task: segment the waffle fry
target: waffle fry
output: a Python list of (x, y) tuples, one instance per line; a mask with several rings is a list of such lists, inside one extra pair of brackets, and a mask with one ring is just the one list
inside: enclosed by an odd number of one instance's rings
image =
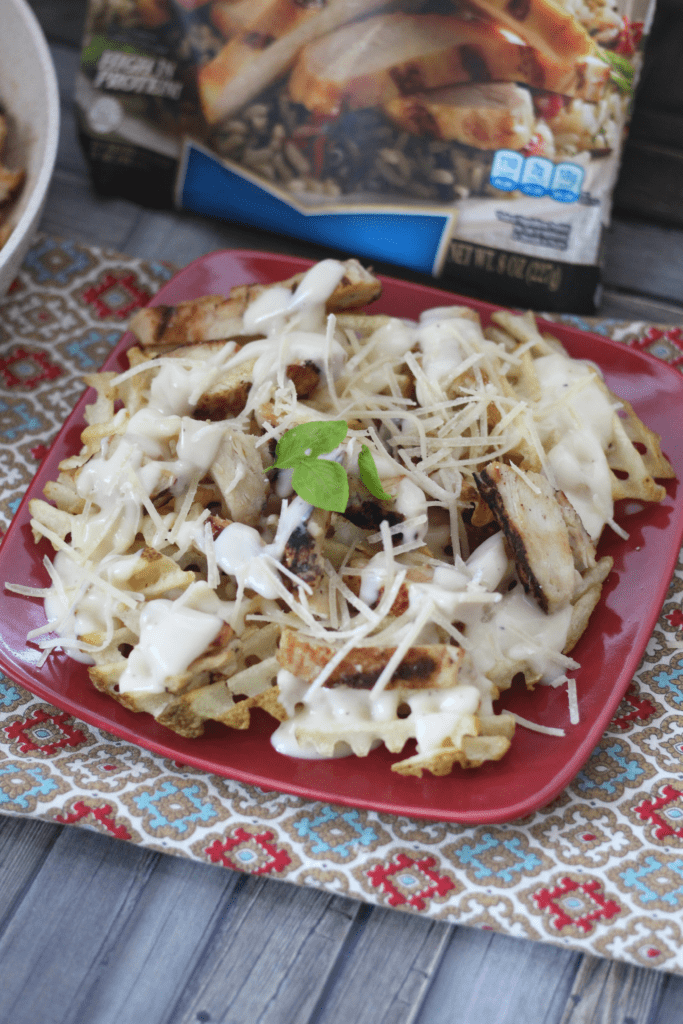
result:
[[(494, 700), (522, 674), (528, 687), (557, 680), (578, 664), (569, 656), (587, 626), (612, 563), (595, 552), (604, 528), (614, 528), (614, 500), (661, 501), (665, 488), (655, 480), (674, 476), (654, 434), (606, 386), (593, 365), (571, 361), (557, 340), (540, 334), (532, 314), (496, 313), (484, 332), (475, 313), (462, 306), (426, 312), (417, 325), (361, 309), (379, 294), (380, 283), (354, 261), (328, 261), (281, 284), (240, 286), (229, 294), (139, 311), (130, 325), (136, 337), (127, 372), (90, 375), (96, 398), (87, 410), (82, 451), (61, 463), (59, 476), (31, 506), (33, 536), (50, 540), (56, 552), (46, 590), (14, 589), (45, 596), (47, 623), (30, 638), (47, 652), (57, 647), (88, 661), (92, 684), (131, 710), (149, 714), (184, 737), (200, 737), (208, 720), (246, 730), (257, 707), (280, 723), (272, 739), (278, 751), (296, 756), (367, 755), (378, 743), (403, 756), (392, 768), (403, 775), (442, 775), (503, 757), (514, 737), (514, 717), (494, 711)], [(340, 462), (349, 476), (349, 500), (343, 513), (318, 510), (292, 491), (292, 470), (270, 470), (279, 438), (297, 424), (343, 419), (350, 425), (345, 441), (323, 457)], [(371, 450), (385, 497), (376, 498), (359, 478), (358, 459), (362, 444)]]

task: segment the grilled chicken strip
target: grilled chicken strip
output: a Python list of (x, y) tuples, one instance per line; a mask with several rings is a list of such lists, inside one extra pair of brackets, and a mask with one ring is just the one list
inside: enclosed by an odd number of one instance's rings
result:
[(307, 516), (292, 532), (288, 537), (282, 558), (282, 564), (294, 574), (314, 589), (318, 586), (325, 574), (324, 561), (322, 550), (325, 531), (330, 518), (329, 512), (312, 508)]
[[(463, 649), (451, 645), (435, 644), (415, 646), (409, 649), (397, 667), (386, 688), (390, 690), (396, 688), (413, 689), (448, 688), (457, 685), (459, 671), (464, 655)], [(323, 685), (327, 688), (346, 686), (355, 689), (371, 689), (395, 652), (395, 647), (367, 647), (354, 648), (338, 665)], [(312, 682), (336, 653), (334, 648), (321, 642), (304, 637), (289, 628), (282, 631), (277, 657), (281, 666), (307, 682)]]
[[(235, 286), (227, 298), (219, 295), (210, 295), (181, 302), (175, 306), (161, 305), (145, 307), (137, 312), (128, 326), (143, 349), (167, 350), (177, 346), (219, 340), (238, 339), (242, 342), (250, 340), (244, 333), (243, 315), (248, 306), (265, 291), (277, 285), (254, 284)], [(349, 259), (343, 262), (344, 275), (326, 302), (327, 313), (359, 308), (378, 298), (382, 290), (381, 281), (354, 259)], [(278, 284), (277, 288), (287, 287), (294, 294), (305, 275), (304, 271)]]
[(563, 492), (557, 491), (555, 495), (567, 527), (570, 546), (573, 555), (575, 568), (582, 574), (596, 565), (596, 547), (587, 532), (578, 514)]
[(532, 594), (544, 612), (549, 614), (566, 606), (571, 601), (576, 585), (576, 572), (567, 523), (554, 491), (545, 477), (530, 471), (526, 476), (532, 485), (510, 467), (494, 461), (475, 478), (481, 496), (486, 501), (505, 536), (513, 555), (519, 576), (527, 592)]
[[(361, 529), (378, 530), (383, 520), (387, 521), (390, 528), (397, 525), (405, 520), (405, 515), (395, 510), (394, 503), (374, 497), (357, 477), (349, 476), (349, 498), (346, 509), (342, 514), (345, 518)], [(401, 543), (401, 535), (394, 538), (396, 543)]]

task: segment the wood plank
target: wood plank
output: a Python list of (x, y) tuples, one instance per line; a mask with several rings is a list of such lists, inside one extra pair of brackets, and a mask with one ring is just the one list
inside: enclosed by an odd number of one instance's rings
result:
[(599, 311), (599, 315), (614, 319), (638, 321), (664, 324), (683, 325), (683, 307), (646, 297), (617, 292), (610, 289), (605, 289)]
[(3, 982), (0, 988), (0, 1020), (20, 1024), (74, 1024), (86, 1020), (95, 1024), (164, 1024), (169, 1006), (178, 998), (210, 934), (214, 919), (239, 883), (239, 875), (144, 850), (83, 829), (65, 828), (20, 900), (0, 939), (0, 961), (3, 965)]
[(683, 78), (680, 57), (683, 46), (683, 23), (680, 0), (657, 0), (654, 19), (646, 46), (644, 64), (636, 96), (636, 105), (643, 104), (651, 107), (665, 109), (683, 109)]
[[(78, 1024), (85, 1020), (92, 1024), (165, 1024), (192, 975), (205, 947), (210, 944), (218, 921), (226, 915), (234, 901), (238, 901), (246, 876), (163, 854), (155, 863), (145, 883), (120, 916), (112, 917), (99, 957), (92, 962), (82, 981), (83, 998), (63, 1024)], [(111, 855), (104, 864), (107, 874), (112, 873)]]
[(611, 1024), (622, 1023), (645, 1024), (650, 1021), (660, 999), (667, 977), (664, 973), (617, 962), (585, 956), (576, 975), (565, 1011), (559, 1024)]
[(683, 226), (683, 212), (680, 199), (683, 194), (683, 152), (633, 139), (629, 143), (614, 195), (614, 209), (620, 213), (660, 221), (667, 226)]
[(374, 908), (340, 960), (328, 990), (315, 1015), (316, 1024), (412, 1024), (430, 985), (437, 973), (454, 928), (442, 923), (396, 911)]
[(4, 931), (16, 908), (49, 854), (63, 827), (44, 822), (18, 817), (2, 815), (0, 819), (0, 936)]
[(140, 207), (121, 199), (102, 199), (94, 194), (88, 181), (78, 174), (57, 168), (53, 177), (48, 196), (46, 207), (39, 226), (40, 230), (47, 233), (98, 246), (113, 248), (121, 252), (125, 250), (125, 242), (141, 212)]
[(616, 218), (607, 233), (603, 279), (605, 287), (683, 304), (683, 267), (680, 256), (683, 236), (680, 230), (636, 221), (629, 221)]
[(666, 974), (660, 1000), (655, 1013), (650, 1024), (669, 1024), (683, 1020), (683, 976)]
[(629, 128), (629, 141), (635, 141), (644, 145), (661, 145), (673, 150), (683, 150), (683, 110), (657, 109), (643, 104), (636, 105), (633, 118)]
[[(14, 1024), (73, 1024), (84, 1019), (94, 1024), (163, 1024), (186, 985), (189, 996), (182, 999), (181, 1016), (172, 1013), (172, 1020), (222, 1019), (228, 1007), (236, 1024), (258, 1019), (263, 1024), (306, 1022), (328, 988), (328, 975), (344, 960), (346, 984), (354, 988), (358, 964), (374, 975), (373, 948), (380, 948), (384, 982), (374, 994), (372, 1018), (398, 1024), (411, 1020), (414, 1007), (435, 969), (449, 926), (366, 907), (358, 902), (269, 880), (251, 878), (144, 851), (80, 829), (67, 829), (40, 872), (29, 882), (0, 942), (0, 958), (12, 979), (0, 990), (0, 1019), (11, 1019)], [(364, 942), (354, 944), (354, 955), (345, 962), (342, 950), (354, 923), (371, 919)], [(332, 1005), (333, 1017), (319, 1016), (318, 1021), (337, 1020), (337, 1001)], [(392, 957), (393, 970), (384, 969), (387, 957)]]
[(70, 47), (56, 43), (50, 47), (58, 81), (60, 96), (60, 131), (56, 166), (61, 170), (77, 173), (87, 180), (89, 173), (87, 164), (78, 140), (74, 98), (75, 81), (79, 63), (79, 52)]
[(415, 1024), (519, 1024), (523, 1021), (529, 1024), (557, 1024), (567, 1002), (573, 981), (582, 959), (582, 954), (553, 946), (491, 932), (462, 927), (454, 930), (433, 983), (415, 1020)]
[(80, 53), (78, 49), (62, 43), (50, 43), (50, 50), (54, 65), (60, 94), (60, 102), (67, 106), (72, 105), (76, 74), (80, 63)]
[(162, 258), (183, 266), (206, 253), (225, 248), (251, 249), (302, 256), (311, 259), (324, 259), (330, 255), (329, 249), (296, 239), (224, 221), (208, 219), (195, 214), (148, 210), (143, 212), (133, 225), (131, 232), (125, 241), (126, 253), (150, 260)]
[[(194, 1024), (198, 1021), (219, 1021), (223, 1024), (245, 1024), (257, 1021), (261, 1024), (307, 1024), (325, 988), (326, 982), (362, 913), (363, 905), (356, 901), (268, 879), (247, 877), (239, 899), (224, 913), (183, 998), (171, 1018), (173, 1024)], [(352, 1014), (348, 1020), (358, 1024)]]

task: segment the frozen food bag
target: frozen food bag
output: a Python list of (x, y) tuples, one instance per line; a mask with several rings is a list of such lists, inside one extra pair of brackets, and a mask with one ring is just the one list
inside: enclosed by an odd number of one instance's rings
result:
[(81, 140), (98, 190), (155, 206), (177, 207), (313, 241), (370, 260), (392, 263), (438, 277), (447, 286), (538, 309), (585, 312), (594, 309), (598, 292), (601, 237), (606, 225), (652, 2), (643, 0), (287, 0), (90, 0), (76, 96)]

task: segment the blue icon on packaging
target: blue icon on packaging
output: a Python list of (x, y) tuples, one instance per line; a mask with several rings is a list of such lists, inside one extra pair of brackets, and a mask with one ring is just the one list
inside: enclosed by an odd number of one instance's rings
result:
[(527, 195), (538, 197), (548, 194), (553, 174), (554, 165), (550, 160), (539, 157), (530, 157), (525, 160), (520, 185), (520, 190)]
[(556, 164), (550, 185), (550, 197), (561, 202), (568, 203), (577, 201), (581, 194), (581, 188), (584, 177), (584, 169), (578, 164), (567, 162)]
[(494, 156), (490, 177), (490, 182), (492, 186), (502, 191), (512, 191), (517, 188), (521, 179), (524, 163), (524, 158), (520, 153), (510, 150), (498, 150)]
[(548, 195), (554, 200), (565, 203), (575, 202), (579, 200), (585, 172), (583, 167), (578, 164), (566, 162), (555, 164), (549, 159), (537, 156), (524, 157), (521, 153), (511, 150), (498, 150), (494, 155), (489, 181), (494, 188), (507, 192), (518, 190), (529, 196), (540, 197)]

